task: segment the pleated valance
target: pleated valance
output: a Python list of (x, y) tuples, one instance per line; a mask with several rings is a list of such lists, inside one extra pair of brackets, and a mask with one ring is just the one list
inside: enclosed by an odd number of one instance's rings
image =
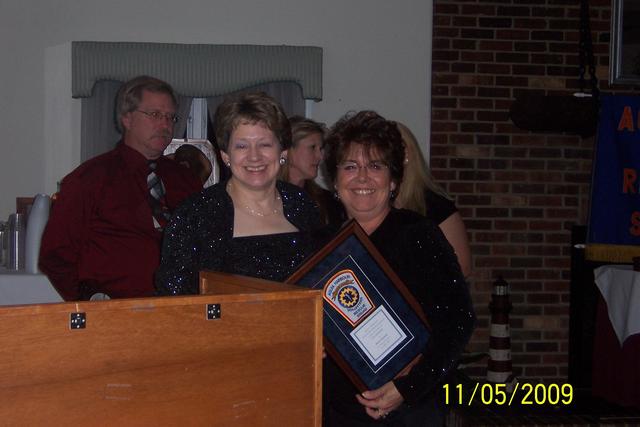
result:
[(90, 97), (95, 82), (102, 80), (126, 81), (140, 74), (151, 75), (166, 81), (181, 95), (193, 97), (213, 97), (262, 84), (276, 82), (294, 82), (301, 86), (304, 99), (322, 100), (322, 48), (301, 46), (233, 45), (181, 44), (129, 42), (97, 42), (79, 41), (72, 43), (72, 97), (77, 98)]

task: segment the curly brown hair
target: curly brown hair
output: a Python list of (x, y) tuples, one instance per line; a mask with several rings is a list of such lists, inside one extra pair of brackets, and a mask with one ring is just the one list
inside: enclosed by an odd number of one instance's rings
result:
[(337, 171), (337, 167), (344, 159), (353, 143), (362, 144), (366, 153), (374, 153), (389, 166), (392, 181), (398, 186), (401, 184), (403, 176), (403, 165), (405, 154), (401, 134), (395, 122), (387, 120), (374, 111), (367, 110), (354, 113), (348, 113), (332, 126), (325, 141), (326, 167), (331, 180), (335, 182)]

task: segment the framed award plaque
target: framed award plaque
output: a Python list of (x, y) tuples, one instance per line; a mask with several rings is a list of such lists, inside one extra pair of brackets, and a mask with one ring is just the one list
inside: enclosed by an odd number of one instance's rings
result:
[(356, 221), (352, 220), (344, 226), (337, 236), (304, 264), (285, 282), (323, 291), (323, 322), (325, 350), (343, 370), (360, 391), (378, 388), (406, 370), (422, 353), (430, 336), (428, 323), (419, 304), (368, 238)]

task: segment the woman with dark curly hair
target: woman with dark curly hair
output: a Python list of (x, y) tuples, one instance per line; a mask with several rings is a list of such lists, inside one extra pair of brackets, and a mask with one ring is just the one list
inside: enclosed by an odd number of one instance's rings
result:
[(443, 425), (444, 407), (440, 404), (441, 386), (448, 372), (453, 368), (472, 333), (475, 317), (468, 288), (453, 250), (437, 226), (416, 212), (393, 208), (393, 200), (403, 177), (404, 147), (401, 135), (395, 122), (389, 121), (372, 111), (363, 111), (342, 118), (333, 126), (326, 140), (327, 169), (335, 185), (335, 191), (344, 206), (349, 218), (354, 218), (363, 228), (373, 243), (418, 301), (430, 322), (431, 335), (422, 357), (405, 375), (399, 376), (377, 389), (360, 393), (330, 359), (326, 359), (324, 370), (324, 425), (329, 426), (362, 426), (377, 425), (408, 426)]

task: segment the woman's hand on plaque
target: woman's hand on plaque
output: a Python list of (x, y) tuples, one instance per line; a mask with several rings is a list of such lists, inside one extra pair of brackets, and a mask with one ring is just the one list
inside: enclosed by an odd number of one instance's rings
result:
[(374, 390), (368, 390), (360, 394), (356, 395), (357, 400), (364, 406), (367, 413), (372, 419), (378, 419), (386, 417), (388, 413), (398, 408), (403, 403), (404, 399), (397, 389), (394, 383), (390, 381), (379, 388)]

